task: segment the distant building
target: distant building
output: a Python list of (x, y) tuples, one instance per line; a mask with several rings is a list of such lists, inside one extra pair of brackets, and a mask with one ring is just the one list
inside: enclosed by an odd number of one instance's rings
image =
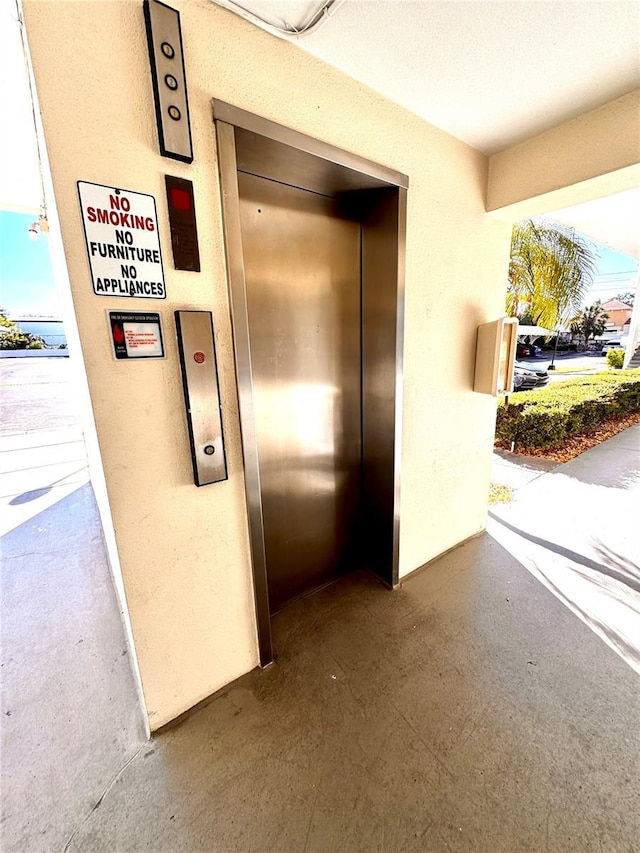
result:
[(602, 303), (602, 308), (609, 316), (604, 334), (617, 333), (621, 334), (625, 333), (628, 334), (633, 308), (625, 303), (618, 299), (614, 298)]

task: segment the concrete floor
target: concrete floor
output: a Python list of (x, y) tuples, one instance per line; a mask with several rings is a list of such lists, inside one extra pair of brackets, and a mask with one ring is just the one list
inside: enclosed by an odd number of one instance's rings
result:
[(178, 726), (159, 735), (130, 763), (74, 836), (71, 851), (257, 851), (501, 851), (598, 851), (631, 853), (638, 849), (640, 787), (639, 692), (637, 675), (492, 538), (486, 534), (440, 559), (391, 593), (364, 574), (351, 576), (279, 614), (273, 622), (278, 661), (267, 670), (250, 673)]
[[(249, 674), (178, 725), (145, 743), (128, 659), (90, 486), (63, 480), (44, 494), (30, 487), (2, 509), (30, 512), (14, 519), (3, 539), (2, 609), (2, 853), (51, 850), (77, 853), (219, 851), (226, 853), (315, 851), (552, 852), (634, 853), (640, 849), (640, 682), (626, 662), (535, 577), (526, 557), (546, 547), (519, 535), (538, 536), (541, 524), (558, 536), (583, 516), (591, 531), (615, 533), (615, 507), (631, 510), (638, 478), (632, 455), (636, 433), (624, 433), (616, 444), (600, 445), (600, 454), (546, 472), (535, 469), (521, 478), (515, 503), (491, 523), (521, 541), (513, 555), (492, 535), (481, 536), (435, 562), (391, 593), (364, 574), (350, 576), (279, 614), (274, 620), (275, 665)], [(553, 553), (555, 578), (571, 577), (585, 527)], [(576, 567), (595, 574), (606, 558), (591, 550)], [(637, 514), (618, 528), (625, 555), (637, 526)], [(571, 510), (580, 494), (592, 494), (594, 511), (587, 513), (590, 498)], [(9, 478), (24, 447), (12, 447)], [(60, 451), (70, 466), (79, 463), (70, 449)]]

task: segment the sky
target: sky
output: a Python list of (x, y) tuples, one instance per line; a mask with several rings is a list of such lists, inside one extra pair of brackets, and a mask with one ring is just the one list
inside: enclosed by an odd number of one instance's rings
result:
[(28, 235), (29, 226), (38, 218), (32, 214), (16, 213), (0, 210), (0, 305), (14, 319), (29, 315), (60, 318), (60, 311), (49, 252), (48, 237), (42, 234), (35, 242)]
[(620, 293), (635, 291), (637, 285), (638, 265), (637, 261), (599, 243), (589, 241), (598, 255), (596, 263), (597, 270), (593, 284), (586, 296), (584, 304), (591, 305), (597, 300), (604, 302)]
[[(35, 242), (28, 237), (28, 226), (37, 219), (43, 202), (43, 193), (38, 164), (38, 151), (35, 139), (34, 117), (17, 16), (16, 0), (0, 0), (0, 90), (2, 94), (3, 117), (9, 116), (3, 124), (12, 131), (0, 133), (0, 163), (12, 163), (12, 168), (0, 168), (0, 306), (6, 309), (11, 317), (18, 318), (26, 314), (60, 318), (60, 310), (56, 293), (49, 253), (48, 238), (43, 235)], [(14, 210), (28, 211), (22, 214)]]

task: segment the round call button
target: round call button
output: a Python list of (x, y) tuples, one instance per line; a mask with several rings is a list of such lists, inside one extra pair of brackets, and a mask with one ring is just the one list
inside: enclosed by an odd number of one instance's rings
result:
[(196, 351), (198, 352), (195, 352), (193, 357), (195, 362), (198, 364), (202, 364), (205, 362), (206, 358), (205, 354), (200, 351)]

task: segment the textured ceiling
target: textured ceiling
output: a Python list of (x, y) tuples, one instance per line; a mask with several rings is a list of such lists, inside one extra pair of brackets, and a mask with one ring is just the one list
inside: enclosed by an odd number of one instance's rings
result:
[[(290, 38), (299, 46), (432, 123), (490, 155), (640, 87), (640, 0), (617, 2), (582, 0), (497, 0), (491, 3), (486, 0), (337, 0), (321, 25), (303, 36)], [(634, 258), (640, 258), (640, 191), (631, 191), (569, 208), (549, 215)], [(322, 6), (321, 0), (239, 0), (246, 10), (279, 25), (302, 27)]]
[[(322, 26), (296, 40), (299, 46), (434, 124), (488, 154), (494, 153), (640, 87), (640, 3), (579, 0), (526, 0), (495, 2), (439, 2), (435, 0), (346, 0), (333, 6), (332, 14)], [(320, 0), (240, 0), (241, 4), (256, 15), (297, 26), (304, 24), (321, 5)]]

